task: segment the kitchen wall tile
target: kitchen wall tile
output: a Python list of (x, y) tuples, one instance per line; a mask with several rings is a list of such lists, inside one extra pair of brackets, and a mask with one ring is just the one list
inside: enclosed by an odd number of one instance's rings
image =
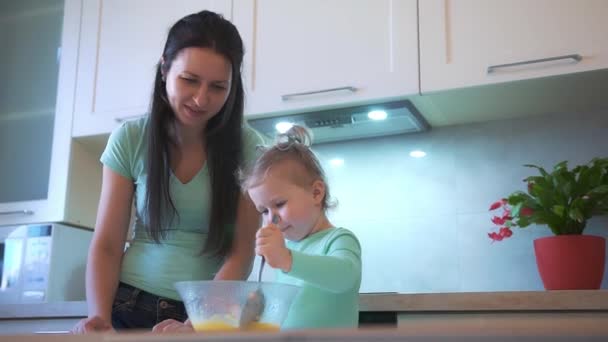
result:
[[(326, 171), (332, 193), (339, 203), (338, 215), (344, 214), (351, 219), (353, 215), (364, 218), (378, 217), (387, 218), (399, 218), (405, 216), (414, 216), (454, 214), (456, 209), (452, 202), (455, 190), (454, 161), (447, 145), (440, 141), (434, 142), (434, 134), (406, 136), (399, 138), (390, 137), (362, 140), (345, 143), (329, 144), (314, 147)], [(410, 151), (417, 148), (425, 150), (428, 155), (424, 158), (414, 158), (409, 156)], [(330, 161), (334, 158), (342, 158), (345, 163), (340, 166), (332, 166)]]
[[(565, 113), (469, 125), (438, 128), (426, 133), (377, 138), (313, 146), (326, 170), (332, 194), (338, 201), (338, 206), (329, 214), (335, 224), (352, 229), (362, 242), (364, 275), (361, 291), (435, 292), (540, 290), (542, 286), (536, 268), (532, 243), (534, 238), (551, 234), (546, 227), (532, 227), (515, 231), (513, 238), (493, 244), (486, 234), (494, 228), (490, 221), (489, 204), (513, 191), (526, 188), (522, 180), (535, 172), (521, 165), (531, 163), (549, 168), (559, 161), (569, 160), (572, 165), (586, 162), (597, 156), (608, 156), (608, 111), (590, 113)], [(608, 236), (608, 219), (599, 218), (591, 221), (587, 232)], [(408, 156), (412, 149), (424, 149), (428, 156), (419, 159)], [(334, 157), (343, 159), (343, 165), (334, 166), (331, 161)], [(608, 289), (608, 281), (604, 280), (603, 287)]]
[(460, 291), (516, 291), (524, 289), (529, 290), (542, 290), (543, 286), (540, 278), (537, 273), (533, 245), (533, 239), (550, 235), (549, 229), (542, 227), (529, 227), (525, 229), (516, 229), (512, 237), (500, 242), (492, 242), (487, 233), (494, 230), (489, 212), (481, 214), (464, 214), (458, 215), (458, 237), (457, 256), (459, 260), (461, 278)]
[(362, 249), (362, 259), (363, 277), (361, 292), (402, 292), (406, 293), (427, 292), (450, 292), (457, 291), (459, 287), (458, 259), (454, 255), (455, 248), (451, 245), (457, 241), (457, 231), (452, 223), (452, 216), (442, 215), (422, 217), (407, 217), (399, 220), (380, 218), (350, 220), (331, 217), (332, 223), (352, 230), (360, 241)]

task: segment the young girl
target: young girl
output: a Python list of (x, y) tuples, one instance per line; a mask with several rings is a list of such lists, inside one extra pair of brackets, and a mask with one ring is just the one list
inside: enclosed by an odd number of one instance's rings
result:
[(282, 328), (289, 329), (343, 327), (356, 327), (358, 323), (358, 305), (361, 276), (361, 247), (355, 235), (347, 229), (334, 227), (327, 217), (326, 212), (329, 207), (329, 188), (319, 162), (309, 147), (310, 137), (303, 127), (293, 126), (287, 133), (280, 135), (277, 143), (263, 152), (250, 169), (241, 173), (241, 188), (248, 193), (267, 225), (258, 230), (256, 237), (256, 253), (264, 257), (268, 265), (276, 269), (278, 282), (302, 286), (303, 290), (295, 300)]

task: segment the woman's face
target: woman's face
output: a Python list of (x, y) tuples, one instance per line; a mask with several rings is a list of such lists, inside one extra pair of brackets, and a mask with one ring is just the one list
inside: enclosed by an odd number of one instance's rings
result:
[(181, 50), (172, 61), (171, 66), (166, 75), (166, 89), (170, 105), (174, 112), (179, 123), (185, 127), (204, 130), (208, 121), (216, 115), (223, 107), (230, 92), (232, 75), (232, 68), (230, 62), (223, 56), (208, 48), (190, 47)]

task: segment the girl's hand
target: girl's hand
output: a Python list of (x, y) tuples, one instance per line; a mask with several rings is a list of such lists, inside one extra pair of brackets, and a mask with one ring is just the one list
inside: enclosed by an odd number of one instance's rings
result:
[(71, 332), (73, 334), (83, 334), (95, 332), (113, 332), (114, 330), (110, 323), (106, 322), (105, 320), (98, 316), (95, 316), (80, 320), (72, 329)]
[(152, 333), (175, 333), (180, 332), (178, 333), (189, 332), (194, 332), (193, 327), (189, 319), (184, 322), (183, 323), (173, 319), (167, 319), (155, 325), (152, 329)]
[(280, 229), (273, 223), (259, 229), (256, 235), (256, 254), (263, 256), (265, 259), (267, 264), (276, 269), (280, 269), (285, 272), (289, 272), (291, 270), (292, 262), (292, 258), (290, 250), (286, 248), (283, 235)]

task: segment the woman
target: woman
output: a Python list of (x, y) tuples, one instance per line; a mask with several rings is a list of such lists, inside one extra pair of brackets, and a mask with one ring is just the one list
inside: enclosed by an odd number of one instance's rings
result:
[[(255, 234), (259, 224), (259, 215), (249, 199), (240, 193), (236, 172), (243, 162), (255, 158), (255, 147), (263, 141), (253, 130), (243, 125), (244, 92), (241, 77), (241, 68), (244, 51), (242, 42), (236, 27), (214, 12), (203, 11), (183, 17), (171, 28), (157, 69), (150, 115), (145, 118), (127, 122), (112, 133), (101, 159), (103, 165), (103, 182), (94, 237), (90, 249), (87, 267), (87, 288), (88, 318), (78, 322), (73, 331), (78, 333), (116, 329), (149, 328), (166, 319), (182, 321), (186, 319), (185, 310), (173, 285), (174, 281), (193, 280), (239, 280), (248, 277), (254, 255)], [(129, 248), (123, 253), (128, 229), (133, 198), (135, 211), (134, 234)]]

